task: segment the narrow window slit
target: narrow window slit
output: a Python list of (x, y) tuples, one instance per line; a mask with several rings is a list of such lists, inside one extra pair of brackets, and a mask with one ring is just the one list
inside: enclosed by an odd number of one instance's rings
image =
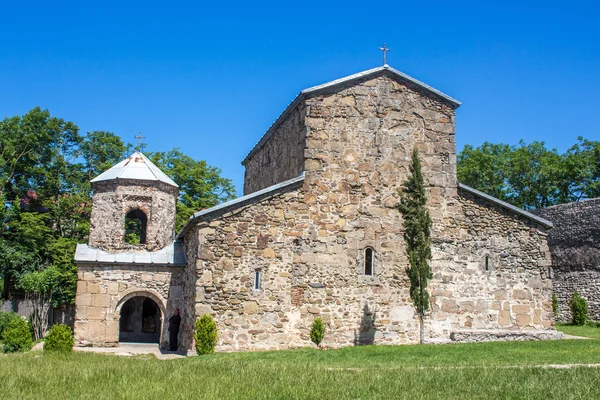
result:
[(373, 256), (374, 250), (371, 248), (367, 248), (365, 249), (364, 268), (364, 274), (369, 276), (373, 275)]

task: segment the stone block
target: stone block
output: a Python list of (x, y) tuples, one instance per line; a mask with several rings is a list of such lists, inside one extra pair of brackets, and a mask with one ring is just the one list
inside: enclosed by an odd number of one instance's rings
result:
[(108, 307), (110, 304), (110, 296), (106, 294), (97, 294), (93, 296), (92, 297), (92, 306), (97, 307)]
[(243, 303), (243, 310), (245, 314), (256, 314), (258, 311), (258, 306), (257, 302), (253, 301), (248, 301)]
[[(106, 315), (106, 309), (103, 307), (97, 307), (93, 306), (87, 308), (86, 316), (88, 320), (104, 320)], [(93, 298), (91, 302), (94, 302)]]
[(458, 305), (455, 300), (449, 299), (445, 299), (442, 301), (442, 305), (441, 309), (443, 312), (452, 313), (458, 313), (459, 309)]
[(92, 305), (92, 298), (91, 294), (87, 293), (81, 293), (83, 294), (78, 294), (76, 297), (76, 302), (77, 306), (88, 306)]
[(530, 313), (531, 311), (531, 307), (526, 305), (513, 305), (512, 308), (512, 312), (515, 313)]
[(516, 324), (519, 326), (524, 327), (530, 325), (532, 322), (531, 316), (528, 314), (516, 314)]
[(77, 283), (76, 293), (78, 294), (83, 293), (87, 293), (87, 282), (85, 281), (79, 280)]
[(501, 327), (507, 327), (512, 325), (510, 311), (507, 311), (503, 310), (498, 312), (498, 325)]
[(96, 294), (100, 293), (100, 289), (98, 283), (94, 282), (87, 282), (87, 292), (91, 294)]
[(521, 300), (530, 299), (532, 298), (530, 291), (521, 289), (514, 289), (513, 292), (513, 299)]
[(119, 283), (117, 282), (108, 282), (107, 286), (107, 290), (109, 295), (115, 295), (119, 293)]
[(271, 248), (265, 248), (263, 252), (263, 256), (266, 258), (274, 258), (275, 256), (275, 251)]

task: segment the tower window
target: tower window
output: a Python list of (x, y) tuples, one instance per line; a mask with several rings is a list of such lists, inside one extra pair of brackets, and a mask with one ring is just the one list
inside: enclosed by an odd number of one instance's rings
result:
[(491, 256), (487, 255), (485, 257), (485, 269), (486, 271), (490, 271), (491, 268), (490, 257)]
[(137, 244), (146, 244), (146, 235), (147, 217), (145, 213), (139, 209), (135, 209), (127, 213), (125, 217), (125, 235), (124, 239), (125, 243), (136, 245)]
[(374, 251), (372, 248), (368, 247), (365, 249), (364, 258), (364, 275), (370, 276), (373, 275), (373, 263)]
[(262, 281), (262, 274), (261, 270), (255, 270), (254, 277), (254, 285), (253, 287), (255, 291), (259, 291), (261, 287)]

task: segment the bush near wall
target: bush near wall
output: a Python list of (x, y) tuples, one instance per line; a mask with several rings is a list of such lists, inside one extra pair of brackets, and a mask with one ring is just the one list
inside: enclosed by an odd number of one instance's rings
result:
[(200, 355), (213, 353), (217, 343), (217, 329), (216, 324), (211, 315), (205, 313), (201, 318), (196, 320), (195, 327), (195, 332), (194, 336), (197, 355)]
[(0, 341), (4, 340), (3, 339), (3, 333), (13, 319), (21, 318), (19, 315), (13, 312), (0, 312)]
[(74, 342), (73, 333), (69, 325), (62, 324), (52, 326), (44, 340), (44, 351), (54, 351), (69, 352), (73, 350)]
[(587, 319), (588, 310), (588, 306), (587, 302), (585, 298), (581, 297), (577, 291), (575, 291), (571, 300), (569, 303), (570, 309), (571, 307), (573, 325), (582, 326), (586, 323)]
[(32, 336), (27, 322), (23, 319), (19, 317), (11, 321), (4, 331), (3, 336), (3, 351), (6, 353), (30, 351), (32, 344)]

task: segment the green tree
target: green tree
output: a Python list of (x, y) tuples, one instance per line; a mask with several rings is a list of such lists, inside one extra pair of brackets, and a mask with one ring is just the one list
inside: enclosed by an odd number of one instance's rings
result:
[(424, 178), (422, 172), (418, 150), (414, 149), (409, 169), (410, 175), (404, 184), (404, 188), (400, 192), (400, 200), (398, 208), (403, 217), (404, 236), (409, 263), (407, 271), (410, 281), (410, 295), (417, 312), (420, 323), (420, 343), (424, 342), (424, 317), (429, 307), (429, 294), (427, 290), (428, 283), (432, 276), (429, 261), (431, 257), (430, 231), (431, 225), (431, 219), (426, 206), (427, 199)]
[(180, 197), (177, 207), (176, 230), (179, 230), (194, 212), (217, 205), (221, 203), (235, 198), (236, 192), (231, 180), (220, 176), (221, 170), (217, 168), (210, 166), (203, 160), (197, 161), (184, 154), (178, 148), (166, 153), (164, 152), (151, 153), (148, 158), (179, 185)]
[(34, 339), (38, 340), (44, 337), (48, 313), (50, 309), (53, 292), (58, 284), (59, 272), (55, 267), (49, 267), (43, 270), (31, 272), (23, 275), (19, 282), (19, 286), (25, 293), (26, 299), (31, 301), (33, 308), (32, 315), (30, 316), (33, 329)]
[(318, 346), (319, 346), (323, 339), (325, 334), (325, 326), (321, 318), (315, 318), (313, 321), (310, 333), (310, 338), (313, 343)]
[(486, 142), (479, 147), (465, 146), (457, 157), (457, 172), (459, 181), (500, 199), (526, 209), (540, 208), (583, 199), (600, 196), (600, 142), (586, 140), (579, 137), (578, 142), (563, 154), (554, 149), (548, 150), (543, 142), (533, 142), (528, 144), (522, 141), (516, 147), (503, 144), (493, 144)]
[(578, 292), (575, 291), (572, 298), (569, 303), (572, 315), (572, 321), (573, 325), (583, 326), (587, 322), (588, 306), (586, 299), (580, 296)]

